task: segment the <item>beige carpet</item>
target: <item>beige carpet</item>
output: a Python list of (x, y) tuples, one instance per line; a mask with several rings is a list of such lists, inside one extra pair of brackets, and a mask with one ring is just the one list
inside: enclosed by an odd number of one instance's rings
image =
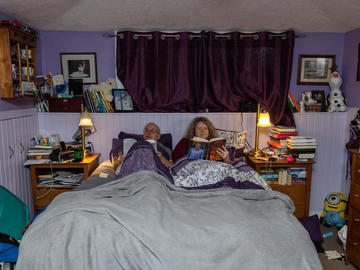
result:
[[(326, 250), (335, 250), (339, 252), (340, 254), (345, 252), (344, 251), (341, 241), (340, 241), (338, 236), (336, 227), (333, 226), (329, 228), (324, 227), (326, 226), (321, 225), (321, 232), (324, 233), (329, 232), (329, 231), (333, 232), (333, 236), (328, 238), (324, 238), (323, 248)], [(324, 270), (355, 270), (359, 269), (350, 264), (349, 265), (345, 265), (345, 261), (334, 260), (330, 260), (326, 257), (324, 253), (318, 253), (321, 262)]]

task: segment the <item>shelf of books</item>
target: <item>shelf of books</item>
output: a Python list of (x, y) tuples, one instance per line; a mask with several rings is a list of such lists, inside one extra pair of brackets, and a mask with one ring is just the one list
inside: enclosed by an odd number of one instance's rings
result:
[(268, 183), (274, 191), (282, 192), (290, 197), (294, 202), (296, 209), (294, 215), (297, 217), (301, 217), (308, 216), (309, 212), (310, 193), (311, 189), (312, 165), (316, 162), (312, 160), (288, 162), (287, 159), (278, 159), (275, 161), (261, 160), (254, 158), (256, 157), (246, 155), (246, 160), (247, 164), (260, 174)]

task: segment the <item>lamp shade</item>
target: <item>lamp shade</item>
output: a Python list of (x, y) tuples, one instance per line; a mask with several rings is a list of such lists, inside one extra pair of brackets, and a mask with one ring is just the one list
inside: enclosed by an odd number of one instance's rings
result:
[(257, 126), (260, 127), (267, 127), (271, 126), (270, 117), (268, 113), (269, 112), (260, 112), (258, 119), (258, 121)]
[(93, 126), (93, 125), (90, 115), (87, 111), (83, 112), (82, 111), (80, 119), (79, 126)]

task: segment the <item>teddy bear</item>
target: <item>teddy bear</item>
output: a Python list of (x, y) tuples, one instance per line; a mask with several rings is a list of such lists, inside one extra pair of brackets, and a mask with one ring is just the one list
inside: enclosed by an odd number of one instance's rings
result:
[(101, 82), (100, 84), (96, 85), (91, 85), (90, 88), (91, 91), (101, 90), (103, 93), (107, 101), (112, 102), (113, 98), (112, 89), (116, 88), (116, 83), (114, 78), (110, 78), (105, 81), (106, 82)]
[(342, 79), (337, 71), (335, 71), (330, 74), (329, 83), (331, 90), (328, 96), (329, 105), (328, 110), (328, 112), (335, 112), (339, 111), (341, 112), (346, 111), (345, 100), (343, 95), (340, 89), (340, 87), (342, 83)]

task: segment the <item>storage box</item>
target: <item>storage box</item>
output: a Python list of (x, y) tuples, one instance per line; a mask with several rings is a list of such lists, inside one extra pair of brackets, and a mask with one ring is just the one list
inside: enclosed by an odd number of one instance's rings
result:
[(75, 97), (71, 98), (51, 98), (47, 101), (49, 101), (49, 111), (52, 112), (81, 112), (82, 97)]

